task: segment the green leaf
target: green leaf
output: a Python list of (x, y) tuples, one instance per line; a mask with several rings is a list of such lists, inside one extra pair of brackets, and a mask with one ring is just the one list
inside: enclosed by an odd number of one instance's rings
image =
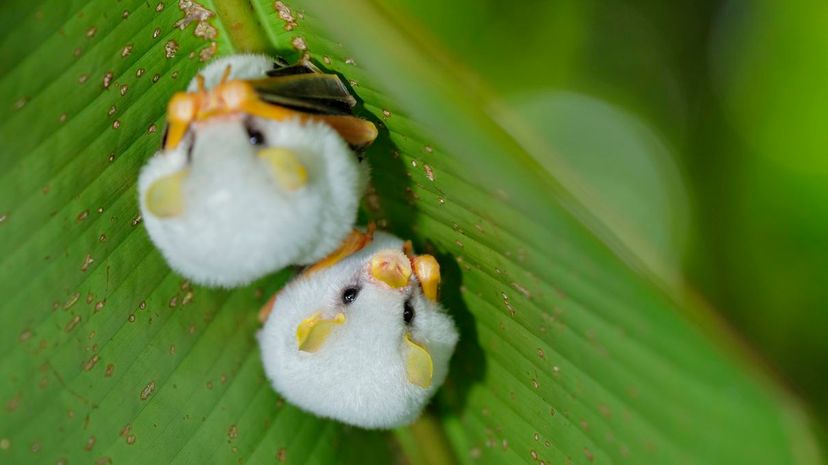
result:
[[(207, 11), (220, 13), (204, 23), (175, 27), (186, 15), (175, 2), (7, 2), (0, 6), (0, 103), (6, 111), (0, 125), (0, 366), (0, 458), (10, 463), (389, 463), (400, 453), (419, 461), (453, 452), (460, 462), (509, 463), (806, 463), (818, 456), (797, 405), (743, 354), (698, 300), (677, 293), (645, 253), (646, 241), (629, 240), (615, 232), (599, 201), (581, 196), (583, 179), (544, 161), (547, 146), (537, 133), (406, 15), (405, 8), (360, 1), (290, 2), (290, 13), (268, 0), (203, 3)], [(346, 427), (307, 415), (277, 399), (263, 376), (255, 344), (256, 310), (288, 277), (286, 272), (234, 293), (195, 288), (172, 274), (148, 240), (138, 217), (135, 182), (139, 168), (159, 146), (165, 103), (172, 93), (183, 88), (214, 49), (218, 55), (254, 48), (296, 58), (305, 53), (321, 66), (344, 74), (361, 101), (360, 111), (384, 125), (380, 139), (368, 154), (374, 169), (374, 190), (367, 199), (365, 214), (437, 255), (444, 270), (443, 299), (463, 331), (449, 380), (435, 403), (433, 418), (397, 435), (401, 447), (389, 447), (390, 436)], [(410, 452), (446, 443), (439, 454)]]

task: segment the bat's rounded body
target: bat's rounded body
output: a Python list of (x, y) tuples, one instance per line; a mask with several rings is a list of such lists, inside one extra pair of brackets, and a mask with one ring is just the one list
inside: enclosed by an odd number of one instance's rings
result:
[[(338, 131), (325, 121), (321, 111), (346, 106), (347, 90), (335, 88), (338, 78), (301, 69), (301, 74), (267, 78), (274, 70), (274, 60), (259, 55), (240, 55), (221, 59), (206, 67), (188, 90), (170, 101), (169, 131), (165, 149), (151, 158), (142, 170), (139, 180), (140, 207), (147, 231), (172, 268), (196, 283), (226, 287), (242, 285), (289, 265), (314, 263), (336, 249), (353, 228), (359, 202), (368, 178), (366, 163), (361, 163)], [(316, 113), (303, 113), (263, 101), (282, 98), (300, 105), (307, 101)], [(255, 85), (269, 90), (240, 97), (236, 89), (249, 90)], [(351, 116), (335, 114), (336, 121), (368, 123)], [(323, 97), (307, 97), (310, 89)]]
[(455, 325), (436, 300), (436, 285), (439, 280), (439, 267), (431, 256), (411, 256), (403, 241), (390, 234), (377, 232), (373, 241), (362, 249), (328, 267), (298, 276), (277, 295), (269, 316), (258, 336), (265, 372), (276, 390), (292, 403), (315, 414), (366, 428), (391, 428), (409, 423), (415, 419), (447, 375), (449, 361), (458, 338)]

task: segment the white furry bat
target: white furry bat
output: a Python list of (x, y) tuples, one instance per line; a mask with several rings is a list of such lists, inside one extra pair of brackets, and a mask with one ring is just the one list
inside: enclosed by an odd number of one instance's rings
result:
[(220, 59), (206, 67), (185, 92), (174, 95), (168, 107), (168, 126), (164, 149), (150, 159), (141, 172), (139, 181), (140, 209), (149, 235), (173, 269), (197, 283), (228, 287), (242, 285), (291, 264), (312, 264), (331, 253), (352, 230), (359, 202), (367, 183), (367, 166), (359, 161), (349, 146), (359, 148), (371, 143), (378, 133), (372, 123), (348, 114), (355, 101), (337, 76), (321, 73), (311, 65), (281, 66), (263, 55), (238, 55)]
[[(366, 428), (391, 428), (413, 422), (447, 375), (449, 361), (458, 339), (458, 333), (452, 320), (437, 302), (437, 286), (440, 280), (439, 265), (431, 255), (412, 256), (409, 244), (390, 234), (377, 232), (373, 240), (355, 253), (344, 253), (308, 270), (288, 284), (262, 311), (270, 314), (258, 336), (264, 368), (275, 389), (292, 403), (315, 414)], [(367, 236), (356, 233), (356, 241)]]

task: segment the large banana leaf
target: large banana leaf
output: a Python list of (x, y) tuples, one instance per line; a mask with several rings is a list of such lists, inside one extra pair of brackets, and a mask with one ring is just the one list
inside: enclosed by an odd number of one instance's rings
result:
[[(797, 405), (762, 372), (696, 300), (676, 292), (670, 266), (607, 210), (586, 183), (555, 156), (548, 139), (497, 99), (406, 14), (405, 6), (381, 6), (370, 1), (220, 2), (109, 0), (51, 2), (10, 0), (0, 5), (0, 99), (4, 111), (0, 126), (0, 388), (0, 461), (7, 463), (387, 463), (407, 457), (413, 462), (454, 455), (460, 463), (810, 463), (819, 458)], [(254, 340), (257, 309), (288, 276), (284, 273), (233, 293), (197, 288), (171, 273), (147, 239), (137, 209), (135, 182), (138, 169), (159, 145), (165, 103), (211, 56), (241, 50), (269, 51), (295, 59), (306, 53), (323, 67), (343, 73), (362, 102), (361, 112), (383, 124), (381, 138), (368, 154), (374, 169), (374, 189), (366, 201), (365, 215), (438, 255), (445, 271), (444, 300), (463, 330), (450, 378), (427, 421), (393, 436), (346, 427), (306, 415), (277, 398), (263, 377)]]

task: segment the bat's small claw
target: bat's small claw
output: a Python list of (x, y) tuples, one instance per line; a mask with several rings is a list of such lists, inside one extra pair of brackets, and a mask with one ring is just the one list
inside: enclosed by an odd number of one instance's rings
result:
[(223, 72), (222, 76), (220, 80), (220, 84), (222, 84), (226, 82), (229, 78), (231, 71), (232, 68), (230, 64), (228, 64)]
[(413, 260), (414, 256), (415, 256), (412, 241), (410, 240), (406, 240), (403, 244), (403, 245), (402, 249), (404, 254)]
[(439, 263), (432, 255), (420, 255), (415, 257), (411, 260), (414, 273), (418, 280), (422, 289), (424, 296), (433, 301), (437, 300), (439, 286), (441, 279)]
[(197, 85), (197, 90), (200, 94), (201, 93), (205, 92), (206, 89), (205, 84), (205, 79), (203, 75), (199, 73), (195, 77)]

